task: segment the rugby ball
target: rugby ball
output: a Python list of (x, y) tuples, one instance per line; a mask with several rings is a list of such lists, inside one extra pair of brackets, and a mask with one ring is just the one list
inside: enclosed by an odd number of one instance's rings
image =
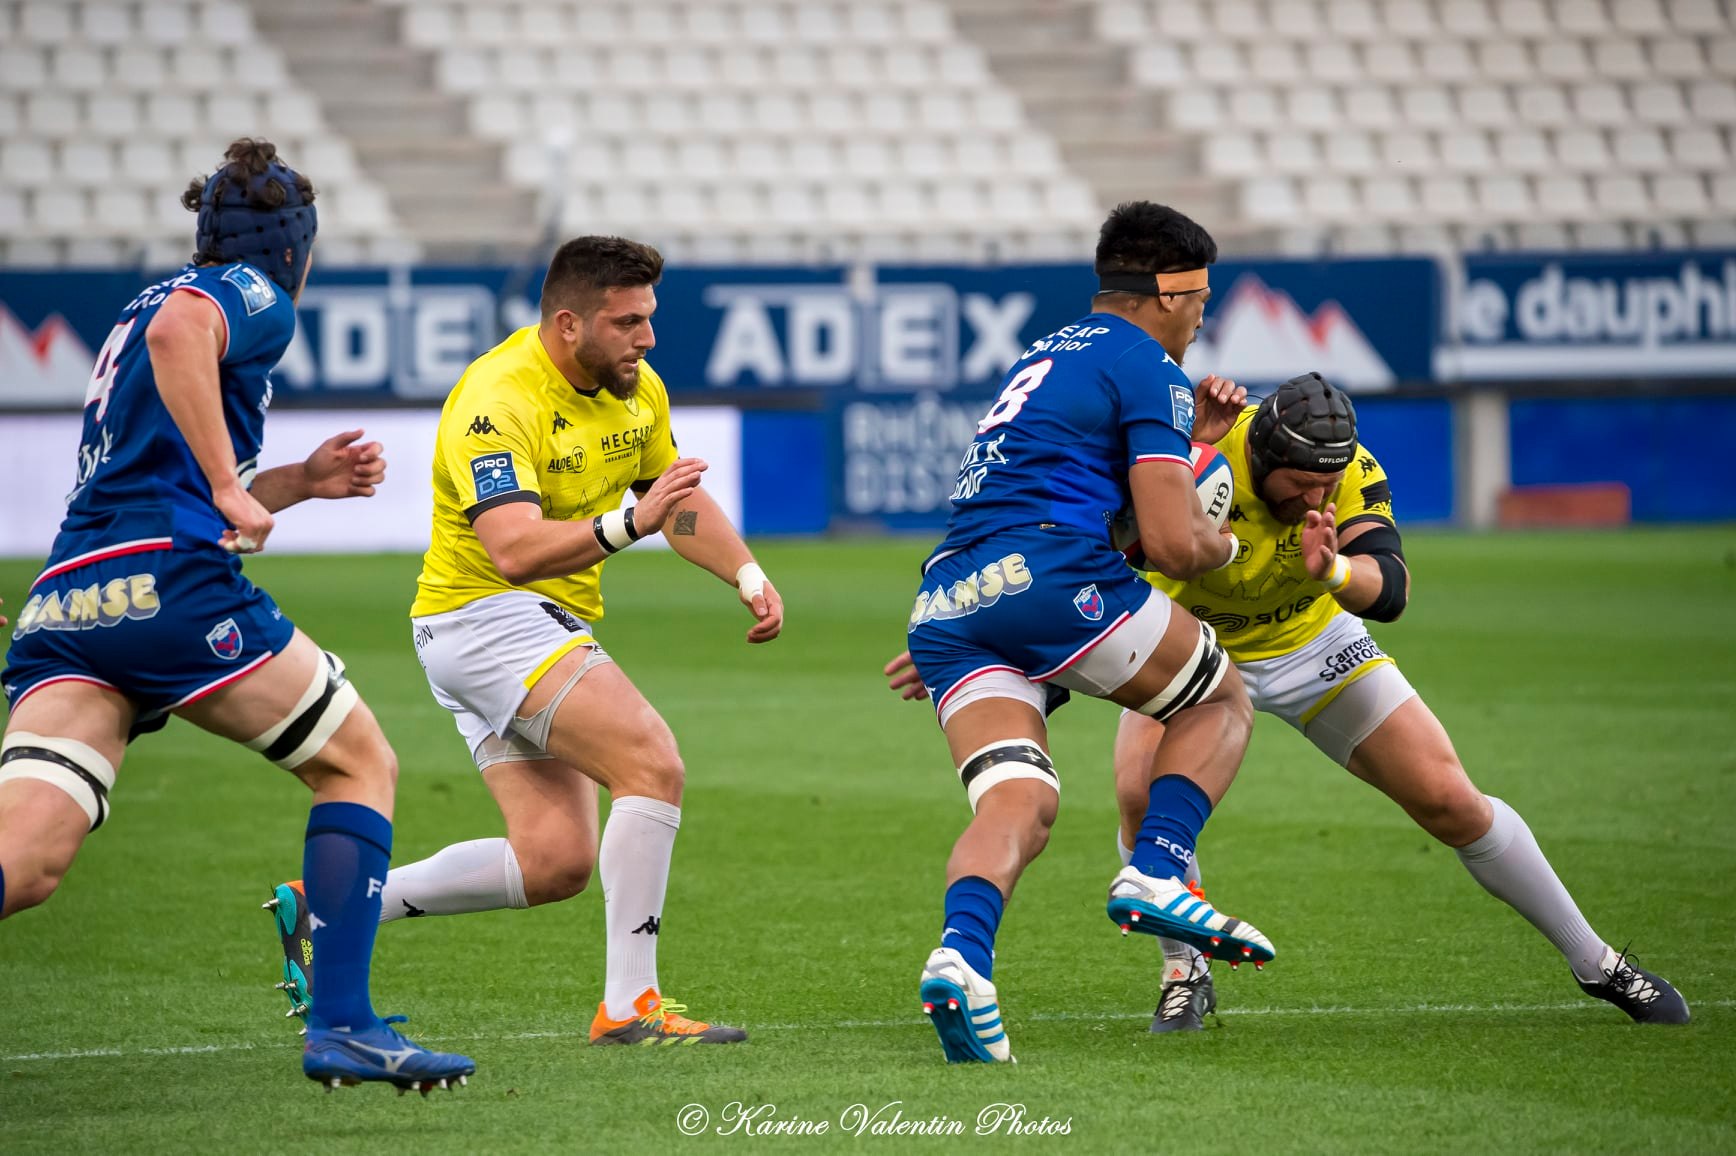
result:
[[(1194, 442), (1191, 447), (1190, 456), (1195, 479), (1196, 495), (1205, 514), (1220, 530), (1226, 524), (1233, 501), (1234, 481), (1230, 461), (1211, 444)], [(1133, 508), (1130, 502), (1118, 513), (1112, 527), (1112, 543), (1135, 569), (1149, 570), (1141, 545)]]

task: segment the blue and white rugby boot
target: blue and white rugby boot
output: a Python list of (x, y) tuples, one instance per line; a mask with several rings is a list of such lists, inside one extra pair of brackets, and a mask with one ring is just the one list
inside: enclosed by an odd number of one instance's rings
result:
[(304, 1075), (325, 1085), (328, 1091), (343, 1085), (354, 1085), (367, 1082), (386, 1082), (398, 1087), (400, 1095), (414, 1088), (425, 1096), (435, 1088), (448, 1089), (464, 1085), (475, 1070), (474, 1061), (463, 1055), (433, 1052), (410, 1041), (390, 1025), (406, 1021), (405, 1016), (391, 1016), (362, 1031), (309, 1027), (302, 1063)]
[(1001, 1020), (995, 985), (975, 972), (954, 948), (935, 948), (922, 971), (919, 991), (924, 1014), (929, 1016), (938, 1035), (948, 1063), (981, 1062), (1016, 1062), (1011, 1054), (1009, 1042)]
[(1252, 962), (1259, 967), (1275, 958), (1275, 950), (1267, 936), (1244, 921), (1219, 913), (1199, 894), (1189, 889), (1179, 878), (1151, 878), (1128, 865), (1112, 880), (1107, 907), (1108, 917), (1126, 933), (1131, 930), (1178, 940), (1193, 946), (1209, 958), (1228, 960), (1233, 968), (1244, 962)]
[(275, 886), (272, 897), (261, 906), (273, 914), (284, 954), (283, 979), (274, 986), (285, 993), (291, 1004), (285, 1018), (305, 1017), (310, 1008), (313, 967), (313, 950), (309, 913), (302, 882), (297, 880)]

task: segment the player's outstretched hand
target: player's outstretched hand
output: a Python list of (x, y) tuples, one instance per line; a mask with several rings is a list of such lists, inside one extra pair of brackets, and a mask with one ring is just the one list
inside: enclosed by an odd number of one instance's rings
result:
[(1302, 552), (1308, 574), (1317, 581), (1324, 581), (1331, 575), (1338, 552), (1334, 503), (1328, 503), (1323, 511), (1308, 510), (1304, 518), (1302, 533)]
[(1248, 391), (1231, 380), (1208, 374), (1196, 387), (1194, 423), (1191, 439), (1198, 442), (1215, 443), (1228, 434), (1246, 402)]
[(751, 645), (774, 640), (781, 632), (784, 613), (781, 597), (768, 579), (760, 591), (750, 596), (743, 594), (742, 600), (756, 618), (756, 623), (748, 630), (746, 638)]
[(673, 508), (692, 493), (698, 487), (702, 473), (708, 468), (707, 463), (697, 458), (681, 458), (676, 461), (656, 479), (633, 509), (634, 527), (639, 536), (644, 537), (661, 530)]
[(237, 482), (214, 494), (213, 501), (218, 510), (233, 528), (224, 532), (219, 543), (221, 548), (231, 553), (248, 554), (262, 550), (274, 525), (274, 518), (254, 496)]
[(381, 442), (358, 443), (365, 431), (357, 429), (340, 433), (322, 443), (305, 461), (304, 468), (309, 497), (332, 499), (374, 495), (377, 486), (384, 482), (386, 467)]
[(930, 695), (917, 672), (909, 651), (905, 650), (885, 665), (882, 672), (889, 678), (889, 689), (901, 692), (902, 700), (926, 700)]

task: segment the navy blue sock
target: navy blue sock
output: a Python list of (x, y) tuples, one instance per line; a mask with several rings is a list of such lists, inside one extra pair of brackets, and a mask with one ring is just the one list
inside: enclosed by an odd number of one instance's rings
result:
[(4, 906), (5, 884), (3, 867), (0, 867), (0, 914), (4, 913)]
[(369, 995), (369, 971), (392, 843), (392, 823), (373, 808), (346, 802), (317, 803), (310, 811), (303, 861), (303, 879), (312, 925), (316, 974), (309, 1023), (316, 1027), (365, 1029), (377, 1022)]
[(1156, 878), (1185, 878), (1193, 859), (1197, 839), (1212, 810), (1210, 799), (1191, 779), (1173, 774), (1159, 777), (1150, 787), (1148, 808), (1135, 841), (1132, 864), (1140, 873)]
[(968, 876), (955, 881), (945, 894), (945, 926), (940, 945), (957, 950), (969, 966), (984, 979), (992, 979), (993, 945), (1004, 908), (1004, 898), (995, 885), (980, 877)]

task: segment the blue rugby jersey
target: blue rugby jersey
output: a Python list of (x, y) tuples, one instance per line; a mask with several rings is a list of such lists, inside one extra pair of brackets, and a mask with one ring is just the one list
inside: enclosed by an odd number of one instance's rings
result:
[(1128, 500), (1127, 471), (1138, 462), (1171, 460), (1188, 467), (1194, 403), (1193, 385), (1158, 343), (1133, 323), (1110, 314), (1094, 313), (1035, 342), (1008, 372), (1001, 392), (983, 419), (961, 462), (946, 535), (934, 556), (950, 554), (1001, 531), (1041, 525), (1059, 526), (1108, 543), (1112, 519)]
[(197, 293), (216, 304), (226, 320), (226, 341), (220, 355), (219, 378), (224, 415), (242, 480), (249, 483), (257, 465), (272, 388), (268, 374), (284, 353), (294, 333), (295, 315), (291, 298), (249, 263), (188, 267), (174, 277), (147, 287), (127, 305), (99, 351), (86, 399), (75, 487), (48, 562), (49, 571), (125, 548), (145, 549), (215, 544), (228, 526), (212, 503), (211, 491), (191, 451), (160, 398), (144, 335), (160, 308), (176, 290)]

